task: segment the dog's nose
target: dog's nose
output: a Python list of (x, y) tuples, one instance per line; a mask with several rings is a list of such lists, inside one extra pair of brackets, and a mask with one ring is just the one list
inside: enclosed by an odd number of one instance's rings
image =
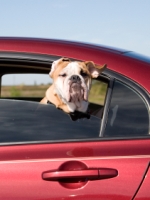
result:
[(72, 75), (70, 79), (71, 81), (76, 82), (80, 82), (81, 80), (79, 76), (77, 75)]
[(76, 82), (80, 82), (81, 80), (79, 76), (77, 75), (72, 75), (70, 79), (71, 81)]

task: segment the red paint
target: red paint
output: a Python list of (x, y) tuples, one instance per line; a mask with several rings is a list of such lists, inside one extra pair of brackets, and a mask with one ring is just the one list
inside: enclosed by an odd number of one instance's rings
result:
[(140, 188), (135, 198), (135, 200), (149, 200), (150, 198), (150, 188), (149, 190), (150, 182), (150, 169), (149, 169), (145, 176), (144, 181), (143, 179), (143, 183)]
[[(149, 157), (150, 153), (150, 139), (144, 139), (142, 140), (127, 140), (107, 141), (79, 142), (61, 143), (43, 144), (27, 145), (5, 146), (1, 146), (0, 149), (0, 161), (4, 161), (11, 160), (11, 161), (16, 160), (41, 159), (56, 159), (71, 158), (73, 159), (79, 157), (77, 158), (88, 157), (95, 157), (99, 156), (101, 157), (110, 156), (108, 157), (115, 156), (119, 157), (124, 156), (134, 156), (132, 155), (140, 156), (144, 155)], [(61, 152), (57, 150), (61, 148)]]
[[(2, 186), (1, 185), (0, 195), (2, 199), (44, 199), (48, 198), (53, 199), (57, 199), (61, 198), (68, 199), (72, 198), (77, 199), (99, 199), (100, 197), (104, 199), (118, 200), (122, 199), (127, 200), (132, 198), (136, 191), (143, 177), (143, 175), (148, 165), (150, 158), (150, 140), (133, 140), (127, 141), (104, 141), (71, 143), (28, 145), (8, 146), (0, 147), (0, 156), (1, 160), (0, 165), (1, 170), (0, 174)], [(117, 177), (100, 180), (91, 180), (81, 187), (77, 189), (67, 189), (58, 181), (43, 181), (42, 176), (43, 172), (50, 171), (57, 171), (68, 161), (77, 161), (83, 163), (88, 169), (105, 168), (115, 169), (119, 172)], [(69, 187), (74, 187), (74, 184)]]

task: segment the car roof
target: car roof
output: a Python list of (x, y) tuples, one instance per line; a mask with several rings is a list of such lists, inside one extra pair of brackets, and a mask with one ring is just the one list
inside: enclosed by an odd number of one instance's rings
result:
[(131, 51), (99, 45), (87, 43), (78, 42), (62, 40), (50, 39), (28, 38), (16, 38), (0, 37), (0, 52), (11, 52), (26, 53), (37, 54), (50, 55), (67, 57), (79, 60), (88, 61), (92, 61), (99, 65), (103, 64), (107, 64), (107, 68), (114, 71), (119, 73), (133, 80), (144, 87), (150, 93), (150, 80), (149, 76), (150, 72), (150, 58), (145, 57), (135, 53)]

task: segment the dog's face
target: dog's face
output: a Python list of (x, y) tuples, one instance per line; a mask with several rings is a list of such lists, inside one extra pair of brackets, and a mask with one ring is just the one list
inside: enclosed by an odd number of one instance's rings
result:
[(67, 104), (68, 108), (69, 108), (70, 112), (74, 112), (76, 110), (84, 112), (87, 110), (88, 104), (88, 97), (91, 84), (91, 79), (94, 78), (98, 77), (101, 72), (105, 69), (106, 65), (102, 66), (98, 66), (98, 68), (96, 68), (95, 64), (92, 62), (85, 62), (71, 61), (67, 58), (62, 58), (58, 60), (53, 62), (52, 65), (50, 73), (51, 78), (53, 78), (54, 82), (55, 91), (56, 93), (65, 104)]

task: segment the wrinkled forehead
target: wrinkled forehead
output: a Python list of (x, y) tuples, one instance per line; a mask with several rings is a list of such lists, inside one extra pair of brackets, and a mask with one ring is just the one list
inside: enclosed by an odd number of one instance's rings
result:
[(63, 69), (64, 72), (68, 72), (72, 74), (76, 74), (80, 73), (82, 66), (80, 63), (76, 62), (71, 62), (67, 64)]
[(75, 62), (71, 62), (65, 65), (64, 66), (62, 70), (63, 72), (71, 74), (80, 74), (81, 70), (87, 73), (89, 73), (87, 68), (85, 64), (83, 62), (79, 62), (73, 61)]

